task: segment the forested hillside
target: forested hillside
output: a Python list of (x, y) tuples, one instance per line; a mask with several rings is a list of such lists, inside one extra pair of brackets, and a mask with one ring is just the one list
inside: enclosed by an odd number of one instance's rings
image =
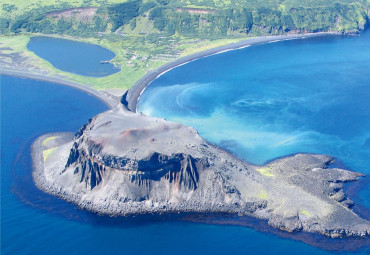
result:
[[(0, 0), (0, 69), (28, 73), (55, 75), (62, 75), (64, 79), (101, 89), (114, 88), (130, 88), (145, 74), (180, 57), (236, 42), (255, 36), (315, 32), (357, 33), (369, 27), (370, 0), (250, 0), (26, 0)], [(26, 48), (31, 36), (44, 34), (97, 44), (113, 51), (117, 56), (110, 62), (121, 68), (121, 71), (103, 78), (91, 78), (64, 72), (55, 68), (48, 62), (38, 57)]]
[(113, 32), (127, 34), (133, 33), (142, 34), (154, 33), (169, 35), (179, 35), (203, 38), (221, 38), (227, 36), (274, 34), (327, 31), (350, 33), (358, 32), (369, 26), (370, 0), (337, 0), (333, 1), (317, 0), (279, 0), (275, 1), (267, 0), (138, 0), (127, 1), (112, 0), (36, 1), (3, 0), (0, 7), (0, 30), (2, 34), (25, 32), (40, 33), (53, 33), (89, 37), (101, 33)]

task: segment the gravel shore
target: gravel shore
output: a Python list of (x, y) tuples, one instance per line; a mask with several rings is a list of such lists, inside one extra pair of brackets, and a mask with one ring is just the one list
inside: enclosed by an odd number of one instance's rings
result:
[(126, 97), (127, 103), (127, 107), (132, 111), (136, 112), (137, 108), (137, 104), (140, 99), (141, 95), (148, 86), (157, 78), (161, 75), (170, 70), (177, 67), (201, 58), (225, 52), (227, 51), (241, 49), (249, 46), (280, 41), (289, 40), (301, 39), (313, 37), (334, 35), (338, 36), (341, 34), (329, 32), (319, 32), (321, 33), (298, 34), (290, 35), (268, 36), (255, 37), (238, 42), (214, 48), (204, 51), (180, 58), (174, 61), (164, 65), (153, 71), (148, 73), (139, 80), (128, 92)]

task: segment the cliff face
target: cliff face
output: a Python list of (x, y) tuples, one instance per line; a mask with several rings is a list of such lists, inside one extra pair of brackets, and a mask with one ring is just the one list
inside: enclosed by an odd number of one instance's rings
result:
[(87, 188), (91, 190), (96, 186), (99, 185), (105, 176), (106, 171), (112, 171), (112, 169), (120, 170), (123, 172), (130, 173), (129, 181), (139, 186), (144, 185), (148, 185), (152, 181), (158, 181), (163, 178), (167, 180), (181, 189), (186, 190), (196, 190), (199, 177), (198, 170), (204, 168), (203, 162), (196, 160), (190, 155), (186, 155), (178, 153), (170, 156), (156, 152), (152, 152), (147, 156), (141, 159), (133, 159), (125, 157), (118, 157), (111, 155), (100, 155), (102, 147), (101, 144), (96, 144), (90, 141), (86, 143), (87, 145), (86, 152), (84, 146), (78, 146), (85, 142), (83, 138), (74, 142), (66, 165), (66, 169), (70, 168), (74, 168), (74, 174), (79, 177), (81, 183), (85, 183)]
[[(116, 191), (111, 201), (139, 202), (147, 201), (135, 211), (130, 210), (126, 213), (140, 213), (166, 211), (192, 211), (192, 207), (185, 203), (192, 203), (198, 209), (194, 211), (208, 211), (212, 207), (225, 207), (220, 211), (229, 211), (223, 204), (225, 193), (236, 193), (228, 186), (223, 187), (219, 181), (205, 185), (206, 180), (216, 180), (223, 177), (210, 170), (209, 159), (216, 159), (215, 151), (217, 148), (207, 144), (197, 133), (194, 129), (159, 119), (155, 119), (136, 114), (118, 108), (108, 113), (100, 115), (79, 130), (76, 134), (63, 171), (61, 175), (66, 178), (68, 183), (73, 180), (71, 186), (77, 194), (96, 195), (97, 190), (108, 188), (111, 192)], [(192, 194), (201, 193), (209, 198), (205, 201)], [(216, 191), (218, 194), (216, 199), (211, 198)], [(166, 205), (170, 200), (172, 205)], [(120, 116), (125, 118), (116, 119)], [(227, 153), (222, 153), (230, 157)], [(243, 165), (243, 169), (248, 169)]]
[(60, 144), (52, 155), (35, 171), (34, 178), (38, 186), (44, 190), (62, 197), (77, 204), (81, 207), (101, 213), (113, 215), (124, 215), (150, 213), (195, 212), (203, 213), (220, 212), (244, 214), (267, 220), (269, 224), (277, 228), (291, 232), (300, 231), (319, 232), (333, 237), (342, 236), (367, 236), (370, 232), (370, 224), (350, 210), (354, 203), (343, 193), (343, 183), (357, 180), (362, 174), (335, 168), (328, 168), (332, 163), (333, 157), (323, 155), (299, 154), (274, 161), (264, 166), (256, 166), (245, 163), (227, 152), (206, 142), (190, 127), (126, 111), (121, 106), (115, 109), (98, 115), (81, 129), (72, 141)]

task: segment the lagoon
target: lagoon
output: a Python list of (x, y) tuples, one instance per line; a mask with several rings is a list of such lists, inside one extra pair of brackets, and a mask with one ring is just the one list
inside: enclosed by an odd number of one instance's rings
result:
[(115, 68), (113, 64), (109, 63), (101, 63), (101, 61), (109, 61), (115, 57), (115, 53), (107, 49), (101, 47), (97, 45), (58, 38), (39, 36), (31, 37), (27, 49), (35, 53), (35, 54), (51, 63), (55, 67), (63, 71), (85, 76), (94, 77), (102, 77), (110, 75), (120, 71), (120, 68)]

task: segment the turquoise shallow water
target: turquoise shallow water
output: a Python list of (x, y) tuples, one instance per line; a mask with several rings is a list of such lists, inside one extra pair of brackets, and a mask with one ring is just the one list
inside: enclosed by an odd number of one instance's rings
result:
[[(283, 238), (275, 234), (263, 233), (247, 227), (210, 225), (170, 220), (163, 221), (131, 218), (127, 219), (103, 217), (77, 209), (72, 205), (37, 190), (33, 184), (31, 174), (30, 146), (35, 138), (45, 133), (59, 131), (67, 131), (76, 132), (89, 118), (107, 109), (102, 103), (91, 96), (71, 88), (40, 81), (0, 76), (1, 98), (1, 254), (320, 254), (338, 254), (339, 252), (329, 252), (295, 240)], [(169, 87), (170, 94), (162, 101), (168, 103), (168, 110), (173, 108), (171, 117), (181, 120), (189, 120), (192, 113), (200, 123), (212, 115), (212, 102), (222, 102), (226, 95), (236, 95), (225, 89), (232, 84), (230, 77), (219, 81), (230, 84), (219, 90), (225, 94), (221, 96), (217, 93), (211, 93), (215, 87), (211, 87), (192, 101), (191, 108), (183, 110), (173, 103), (176, 93)], [(175, 69), (160, 78), (165, 79), (174, 71), (180, 71), (183, 67), (186, 72), (178, 76), (177, 84), (188, 86), (192, 73), (197, 72), (200, 78), (205, 76), (204, 81), (215, 75), (222, 76), (233, 62), (229, 59), (232, 52), (216, 56), (227, 63), (215, 71), (206, 68), (204, 72), (188, 67), (198, 62)], [(280, 53), (282, 45), (276, 44), (248, 48), (250, 56), (243, 61), (254, 57), (257, 61), (260, 54), (268, 53), (270, 47), (278, 47), (275, 52)], [(304, 41), (287, 42), (291, 50), (302, 45), (308, 47)], [(361, 249), (359, 253), (347, 252), (340, 252), (340, 254), (370, 254), (369, 247)], [(231, 119), (219, 120), (219, 125), (232, 124)], [(213, 66), (218, 62), (214, 59), (201, 67)], [(364, 90), (357, 93), (358, 98), (369, 96)], [(217, 125), (209, 124), (209, 130), (222, 133), (216, 129)], [(240, 84), (237, 94), (247, 93)], [(325, 238), (316, 235), (317, 242), (325, 242)], [(243, 75), (233, 74), (243, 84)], [(336, 39), (328, 41), (341, 44), (342, 40)], [(253, 116), (260, 116), (258, 106)], [(266, 69), (266, 80), (269, 75), (272, 69)], [(270, 93), (260, 92), (261, 99)], [(270, 119), (280, 119), (271, 113)], [(246, 123), (238, 119), (233, 123)], [(201, 86), (195, 86), (195, 90), (201, 90)], [(155, 107), (162, 105), (157, 101)], [(365, 103), (364, 114), (368, 108)], [(366, 156), (369, 150), (363, 150)], [(228, 148), (233, 148), (231, 141)], [(237, 116), (237, 110), (234, 114), (229, 116)], [(209, 82), (198, 81), (200, 84)], [(198, 61), (208, 61), (207, 58)], [(355, 100), (355, 105), (361, 100)], [(356, 132), (361, 133), (359, 128)]]
[(51, 63), (55, 67), (63, 71), (85, 76), (96, 77), (101, 77), (111, 75), (121, 70), (118, 68), (114, 68), (114, 65), (110, 63), (101, 64), (100, 61), (105, 61), (113, 59), (116, 55), (111, 51), (96, 45), (58, 38), (39, 36), (31, 37), (31, 38), (27, 48), (35, 53), (35, 54)]
[[(138, 110), (148, 115), (162, 117), (172, 121), (185, 123), (196, 128), (202, 136), (209, 141), (229, 150), (243, 159), (256, 164), (261, 164), (278, 157), (300, 152), (327, 154), (335, 156), (337, 160), (351, 169), (370, 174), (370, 33), (366, 33), (359, 37), (348, 37), (334, 36), (288, 41), (259, 45), (207, 57), (176, 68), (162, 75), (151, 84), (143, 94), (139, 102)], [(359, 201), (366, 206), (370, 207), (370, 187), (366, 186), (360, 193)]]

